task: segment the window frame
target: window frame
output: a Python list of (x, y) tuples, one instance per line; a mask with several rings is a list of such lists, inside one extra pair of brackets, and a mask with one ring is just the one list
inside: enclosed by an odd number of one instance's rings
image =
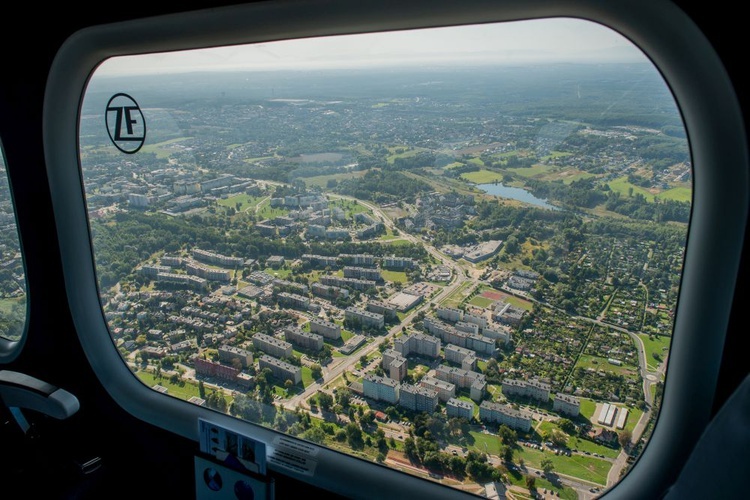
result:
[(0, 336), (0, 364), (9, 363), (13, 362), (20, 354), (26, 341), (28, 334), (30, 311), (30, 300), (29, 283), (26, 262), (26, 255), (24, 251), (23, 242), (18, 221), (17, 208), (6, 155), (2, 140), (0, 140), (0, 159), (3, 163), (5, 168), (5, 173), (8, 186), (8, 194), (13, 212), (16, 235), (19, 245), (18, 249), (21, 255), (22, 265), (24, 271), (25, 291), (25, 311), (23, 328), (19, 339), (11, 339)]
[[(668, 1), (638, 0), (629, 2), (516, 0), (493, 1), (469, 0), (458, 3), (447, 0), (425, 0), (388, 4), (372, 0), (338, 1), (263, 2), (149, 18), (93, 27), (77, 32), (64, 43), (52, 64), (45, 95), (43, 123), (45, 156), (60, 245), (68, 303), (82, 347), (96, 375), (115, 401), (135, 417), (197, 442), (199, 418), (205, 418), (240, 433), (251, 435), (271, 445), (277, 432), (165, 396), (146, 387), (134, 377), (112, 343), (98, 295), (83, 186), (78, 157), (78, 121), (82, 98), (89, 76), (104, 59), (112, 56), (318, 36), (554, 17), (572, 17), (596, 22), (617, 31), (638, 46), (658, 69), (674, 95), (688, 133), (694, 172), (692, 211), (662, 406), (651, 438), (631, 472), (606, 494), (610, 497), (648, 497), (664, 492), (674, 479), (710, 418), (741, 254), (748, 204), (748, 156), (744, 124), (735, 92), (721, 62), (704, 35), (684, 12)], [(464, 493), (321, 447), (314, 479), (284, 470), (277, 471), (340, 494), (355, 496), (366, 490), (401, 497), (413, 495), (457, 498)]]

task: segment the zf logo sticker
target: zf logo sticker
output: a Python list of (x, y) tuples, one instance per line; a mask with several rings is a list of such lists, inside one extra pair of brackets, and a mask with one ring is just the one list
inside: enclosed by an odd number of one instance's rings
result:
[(111, 98), (107, 105), (105, 117), (107, 129), (111, 140), (116, 147), (125, 154), (132, 154), (137, 153), (144, 144), (146, 133), (146, 126), (145, 119), (141, 110), (137, 103), (129, 95), (122, 93), (118, 93)]

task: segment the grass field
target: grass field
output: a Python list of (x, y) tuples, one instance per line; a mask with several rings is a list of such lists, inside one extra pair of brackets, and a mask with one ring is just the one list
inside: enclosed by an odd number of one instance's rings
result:
[(521, 308), (527, 311), (531, 311), (533, 307), (533, 303), (527, 300), (522, 299), (511, 295), (509, 295), (502, 300), (508, 303), (515, 307)]
[(461, 175), (461, 179), (477, 184), (490, 183), (496, 181), (501, 181), (503, 178), (502, 174), (494, 172), (487, 170), (482, 170), (474, 172), (468, 172)]
[(446, 165), (442, 168), (445, 170), (448, 170), (453, 168), (462, 166), (465, 164), (462, 162), (457, 161)]
[[(405, 158), (412, 157), (416, 155), (421, 151), (427, 151), (423, 148), (414, 148), (410, 149), (405, 146), (388, 147), (388, 149), (393, 153), (387, 157), (387, 161), (389, 164), (393, 164), (396, 158)], [(399, 153), (395, 152), (400, 149), (405, 151)]]
[(660, 199), (667, 199), (676, 201), (691, 202), (692, 198), (692, 189), (685, 187), (677, 187), (670, 189), (666, 190), (658, 194), (656, 197)]
[(265, 219), (271, 219), (276, 217), (289, 215), (289, 210), (279, 208), (270, 206), (270, 201), (271, 200), (267, 199), (259, 204), (260, 209), (257, 211), (259, 217)]
[(440, 305), (444, 307), (458, 307), (458, 306), (468, 294), (466, 292), (469, 287), (473, 286), (473, 283), (468, 280), (466, 282), (462, 283), (462, 285), (451, 293), (446, 299), (442, 301)]
[(390, 240), (386, 240), (382, 242), (386, 244), (393, 246), (402, 246), (410, 244), (411, 243), (407, 240), (403, 239), (394, 239)]
[[(542, 459), (549, 458), (552, 462), (555, 472), (580, 478), (584, 480), (604, 485), (607, 479), (607, 475), (612, 464), (606, 460), (588, 456), (574, 455), (570, 456), (558, 455), (545, 451), (537, 450), (522, 446), (515, 451), (515, 460), (522, 458), (527, 466), (535, 468), (541, 468)], [(496, 435), (486, 434), (480, 432), (470, 431), (475, 440), (474, 447), (479, 451), (495, 455), (499, 453), (500, 441)]]
[[(535, 476), (535, 484), (537, 491), (546, 489), (548, 491), (553, 490), (558, 492), (558, 497), (565, 500), (575, 500), (579, 498), (575, 490), (569, 487), (560, 488), (554, 485), (549, 481), (539, 476)], [(512, 485), (522, 487), (525, 491), (521, 492), (514, 490), (511, 491), (512, 497), (507, 497), (522, 500), (531, 499), (532, 497), (528, 492), (526, 485), (526, 479), (525, 475), (519, 472), (508, 473), (508, 479)], [(533, 498), (539, 498), (537, 495)]]
[(595, 412), (596, 408), (596, 402), (590, 399), (584, 398), (580, 398), (580, 414), (587, 419), (591, 420)]
[[(200, 397), (199, 389), (197, 384), (191, 381), (187, 381), (183, 380), (184, 384), (174, 384), (170, 382), (169, 377), (165, 376), (158, 378), (153, 373), (144, 371), (139, 371), (135, 373), (143, 383), (149, 387), (152, 387), (157, 384), (167, 388), (168, 392), (167, 393), (180, 399), (187, 400), (193, 397)], [(231, 403), (231, 398), (225, 395), (224, 396), (228, 403)], [(211, 390), (207, 388), (206, 391)]]
[(539, 164), (534, 165), (534, 166), (526, 168), (513, 168), (508, 170), (520, 176), (528, 178), (535, 177), (548, 173), (555, 167)]
[(609, 461), (593, 457), (573, 454), (569, 457), (564, 455), (556, 455), (552, 453), (523, 447), (517, 451), (516, 457), (523, 458), (526, 465), (536, 468), (541, 468), (541, 463), (543, 459), (547, 458), (551, 460), (555, 472), (580, 478), (584, 480), (604, 485), (606, 485), (607, 475), (612, 465)]
[(403, 283), (407, 283), (408, 279), (405, 272), (399, 271), (381, 270), (381, 274), (384, 280), (392, 282)]
[(631, 432), (634, 430), (635, 426), (643, 413), (640, 409), (628, 407), (628, 415), (625, 427), (625, 429)]
[(327, 175), (302, 178), (308, 188), (315, 186), (326, 188), (329, 180), (333, 179), (337, 181), (340, 181), (348, 179), (361, 178), (367, 171), (354, 171), (356, 172), (351, 172)]
[(347, 341), (355, 335), (351, 332), (342, 328), (341, 331), (341, 336), (343, 341), (345, 342)]
[(623, 196), (628, 196), (631, 187), (634, 195), (638, 193), (642, 194), (646, 201), (653, 202), (656, 197), (662, 200), (687, 201), (691, 201), (693, 191), (688, 187), (677, 187), (665, 190), (655, 194), (641, 187), (628, 182), (627, 177), (621, 177), (609, 183), (609, 188)]
[(485, 308), (489, 307), (489, 306), (495, 302), (495, 301), (488, 298), (477, 295), (470, 300), (470, 304)]
[(633, 191), (633, 196), (637, 193), (641, 193), (648, 202), (653, 202), (654, 198), (654, 194), (643, 188), (632, 184), (628, 182), (627, 177), (621, 177), (608, 183), (609, 186), (612, 191), (620, 193), (624, 197), (628, 197), (631, 187)]
[(635, 374), (638, 370), (636, 366), (624, 364), (619, 366), (609, 363), (606, 358), (586, 354), (582, 354), (579, 359), (576, 368), (580, 367), (585, 368), (592, 368), (596, 370), (601, 370), (619, 375), (628, 376)]
[(181, 137), (158, 143), (154, 144), (144, 144), (140, 151), (144, 153), (154, 153), (158, 159), (163, 159), (167, 158), (171, 156), (173, 152), (173, 148), (169, 146), (177, 143), (191, 139), (191, 137)]
[(255, 197), (244, 194), (236, 194), (238, 195), (231, 196), (225, 199), (218, 200), (218, 205), (228, 207), (236, 208), (238, 202), (240, 204), (239, 212), (243, 212), (249, 209), (254, 209), (265, 197)]
[(370, 215), (373, 215), (370, 209), (355, 200), (345, 199), (335, 199), (329, 202), (329, 207), (338, 207), (345, 211), (347, 215), (351, 216), (358, 213), (366, 212)]
[(654, 336), (652, 341), (647, 334), (639, 334), (639, 336), (643, 342), (645, 350), (645, 356), (648, 369), (653, 371), (657, 369), (659, 362), (653, 357), (653, 353), (659, 354), (663, 359), (668, 352), (671, 340), (671, 337), (667, 336)]

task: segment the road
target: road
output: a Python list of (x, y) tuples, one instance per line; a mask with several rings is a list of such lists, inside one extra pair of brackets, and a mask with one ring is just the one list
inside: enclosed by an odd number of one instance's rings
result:
[[(448, 285), (444, 286), (440, 292), (429, 300), (423, 302), (409, 313), (398, 325), (394, 326), (379, 341), (371, 342), (356, 352), (357, 356), (347, 356), (334, 367), (328, 369), (325, 375), (323, 384), (316, 381), (311, 384), (302, 392), (281, 403), (285, 408), (293, 411), (301, 406), (306, 407), (304, 402), (327, 383), (335, 379), (355, 365), (363, 355), (368, 355), (375, 351), (382, 342), (386, 342), (398, 334), (405, 328), (410, 325), (420, 311), (428, 309), (431, 303), (438, 303), (460, 288), (467, 279), (464, 269), (451, 259), (438, 251), (431, 245), (427, 244), (422, 240), (410, 234), (401, 232), (403, 238), (415, 244), (423, 245), (427, 251), (441, 262), (453, 270), (453, 279)], [(351, 197), (340, 195), (329, 195), (333, 198), (345, 199), (357, 202), (370, 210), (383, 221), (384, 225), (392, 230), (396, 229), (395, 224), (378, 206)]]
[[(636, 424), (632, 432), (631, 443), (638, 443), (641, 438), (651, 416), (654, 401), (651, 391), (651, 384), (657, 382), (662, 379), (666, 369), (668, 359), (668, 355), (664, 358), (655, 371), (650, 371), (647, 364), (645, 347), (642, 340), (637, 334), (628, 331), (624, 331), (629, 334), (634, 341), (638, 352), (640, 372), (642, 377), (644, 397), (647, 407)], [(610, 470), (607, 479), (607, 487), (611, 487), (619, 481), (621, 473), (628, 466), (627, 462), (628, 454), (622, 449)]]
[[(306, 407), (303, 403), (327, 383), (337, 378), (344, 372), (352, 368), (359, 360), (364, 355), (368, 355), (377, 350), (380, 344), (387, 341), (397, 335), (405, 328), (411, 324), (416, 316), (424, 309), (429, 308), (429, 302), (423, 302), (420, 306), (412, 310), (399, 324), (392, 327), (384, 337), (377, 337), (378, 340), (370, 343), (366, 345), (356, 352), (356, 356), (352, 355), (342, 359), (335, 367), (329, 368), (322, 384), (316, 381), (306, 387), (304, 391), (281, 403), (284, 407), (293, 411), (300, 406)], [(442, 300), (463, 284), (465, 277), (462, 273), (456, 275), (453, 281), (442, 289), (431, 301), (438, 302)]]
[[(439, 262), (452, 270), (452, 280), (438, 292), (436, 296), (424, 301), (410, 312), (399, 324), (391, 327), (385, 335), (366, 345), (354, 355), (336, 359), (325, 368), (323, 383), (316, 381), (307, 386), (302, 392), (277, 403), (285, 408), (294, 411), (299, 408), (309, 408), (305, 401), (345, 372), (350, 371), (363, 355), (370, 355), (383, 343), (397, 335), (410, 325), (421, 311), (428, 310), (432, 304), (439, 303), (461, 288), (468, 279), (466, 271), (458, 262), (443, 254), (430, 244), (421, 238), (403, 231), (398, 231), (401, 238), (422, 247)], [(667, 362), (666, 357), (655, 371), (650, 371), (647, 364), (645, 346), (638, 335), (626, 329), (604, 322), (602, 315), (598, 318), (574, 317), (579, 320), (594, 323), (630, 335), (637, 346), (639, 369), (643, 382), (643, 392), (648, 408), (641, 416), (632, 433), (632, 442), (639, 442), (649, 420), (653, 403), (651, 384), (662, 379)], [(329, 194), (330, 198), (350, 200), (358, 203), (372, 212), (391, 231), (397, 230), (395, 222), (387, 216), (379, 206), (366, 201), (343, 195)], [(577, 490), (579, 498), (592, 498), (596, 494), (589, 492), (592, 487), (602, 486), (594, 483), (588, 483), (577, 478), (557, 475), (563, 483)], [(612, 486), (619, 481), (621, 471), (626, 468), (628, 455), (622, 451), (614, 461), (607, 478), (607, 487)], [(406, 428), (400, 431), (393, 429), (386, 434), (397, 439), (399, 435), (405, 437)], [(529, 296), (525, 296), (528, 301), (539, 302)], [(491, 457), (494, 462), (500, 463), (499, 457)], [(539, 303), (544, 306), (553, 307), (543, 302)], [(255, 206), (256, 213), (261, 204)]]

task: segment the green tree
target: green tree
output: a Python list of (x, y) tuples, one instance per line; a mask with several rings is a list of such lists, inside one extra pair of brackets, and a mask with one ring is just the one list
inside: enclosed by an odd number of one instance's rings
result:
[(416, 443), (414, 439), (410, 436), (404, 440), (404, 451), (407, 456), (412, 460), (418, 461), (419, 457), (418, 456)]
[(359, 450), (363, 448), (365, 443), (362, 435), (362, 431), (358, 425), (353, 422), (349, 422), (345, 428), (347, 442), (351, 448), (355, 450)]
[(618, 435), (618, 441), (621, 446), (624, 450), (628, 450), (631, 445), (632, 435), (631, 431), (627, 429), (623, 429)]
[(570, 420), (566, 418), (560, 418), (557, 422), (557, 424), (560, 428), (562, 430), (568, 434), (572, 435), (576, 434), (576, 427), (574, 423)]
[(500, 455), (506, 463), (512, 463), (514, 455), (514, 451), (513, 447), (505, 445), (501, 447), (500, 451)]
[(322, 392), (318, 392), (316, 397), (318, 404), (322, 410), (326, 411), (330, 411), (332, 406), (334, 402), (334, 398), (329, 394), (321, 391)]
[(534, 494), (536, 491), (536, 480), (535, 476), (527, 475), (525, 479), (525, 483), (530, 493)]

